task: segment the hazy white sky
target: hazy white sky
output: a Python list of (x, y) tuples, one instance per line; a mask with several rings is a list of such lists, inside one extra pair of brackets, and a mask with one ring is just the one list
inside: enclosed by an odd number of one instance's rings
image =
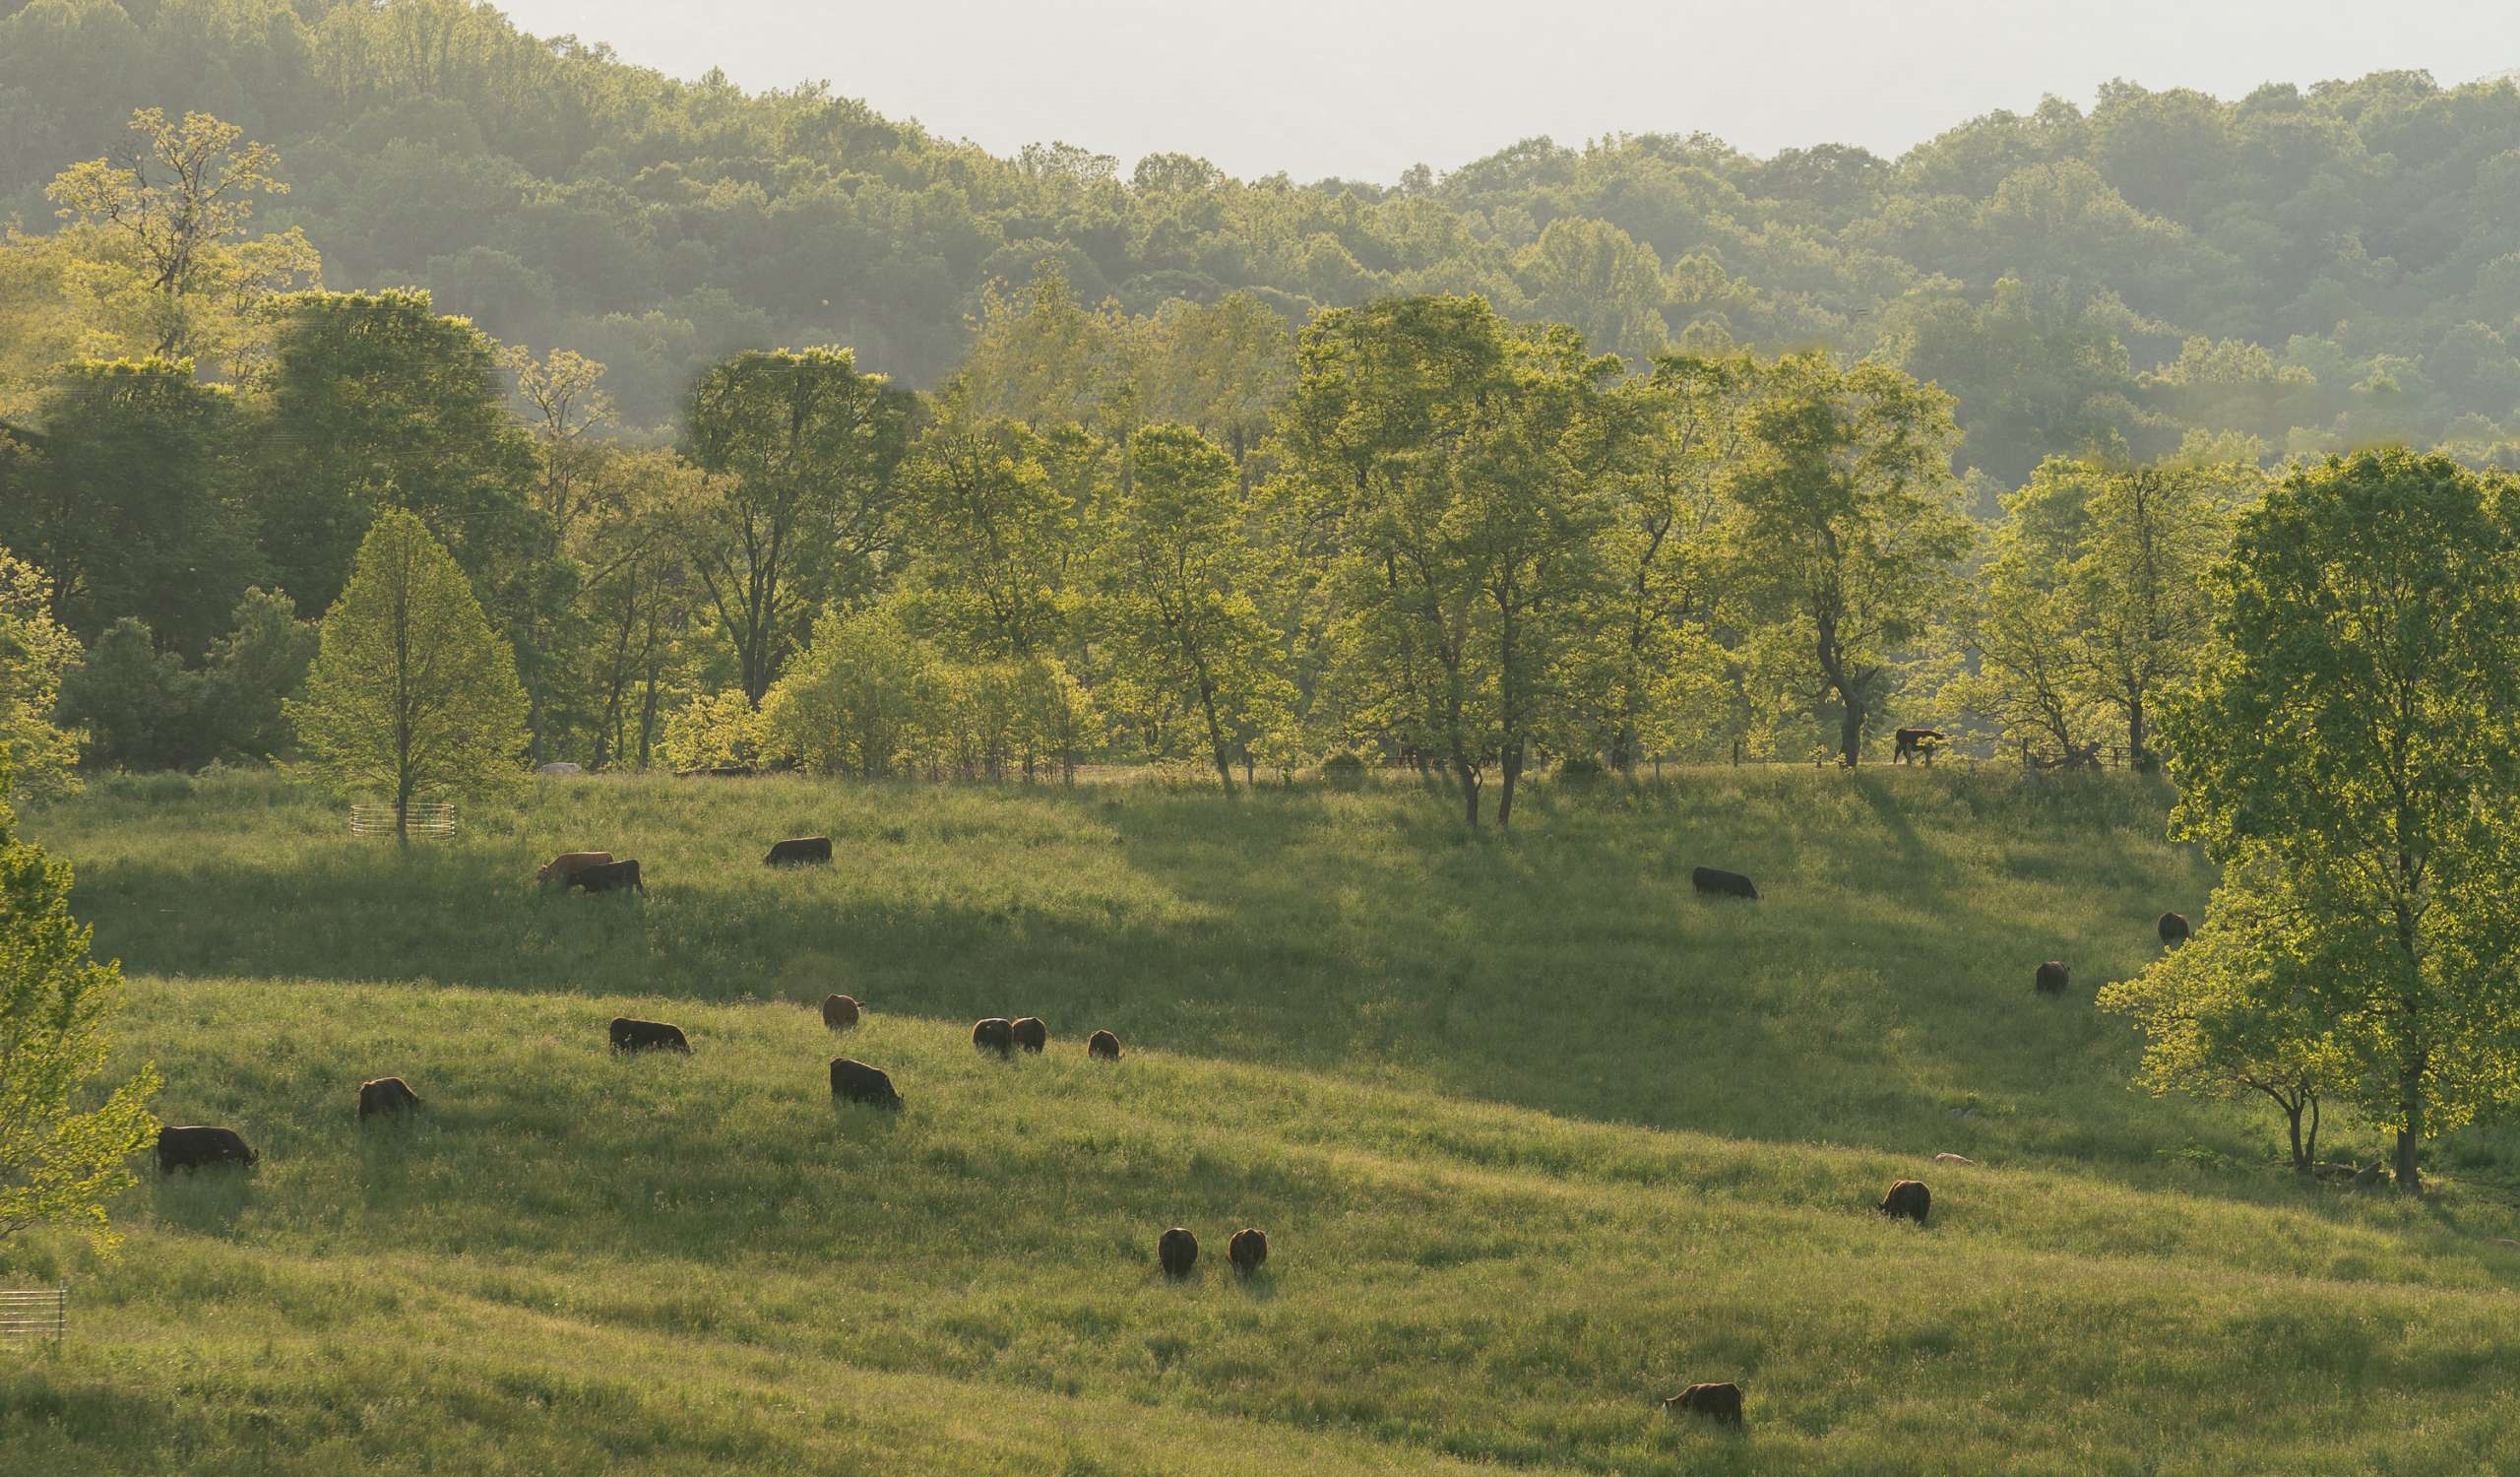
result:
[(1282, 0), (1219, 5), (1180, 0), (508, 0), (506, 9), (527, 31), (609, 41), (628, 59), (687, 77), (719, 65), (747, 88), (828, 79), (839, 92), (1003, 154), (1030, 142), (1062, 140), (1118, 156), (1123, 169), (1156, 149), (1202, 154), (1235, 174), (1342, 175), (1387, 182), (1414, 161), (1448, 169), (1533, 133), (1572, 143), (1606, 132), (1709, 131), (1755, 153), (1819, 142), (1856, 142), (1892, 156), (1960, 119), (1997, 107), (2028, 108), (2049, 92), (2083, 104), (2110, 78), (2237, 96), (2268, 80), (2310, 82), (2391, 68), (2425, 68), (2446, 85), (2520, 67), (2520, 2), (2504, 0)]

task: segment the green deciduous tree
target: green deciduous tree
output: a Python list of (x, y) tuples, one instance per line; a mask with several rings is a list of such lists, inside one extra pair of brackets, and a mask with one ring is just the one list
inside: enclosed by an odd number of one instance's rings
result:
[(90, 932), (70, 913), (71, 867), (18, 837), (14, 813), (0, 801), (0, 1242), (39, 1224), (82, 1225), (103, 1247), (113, 1243), (104, 1205), (110, 1197), (134, 1183), (128, 1159), (150, 1141), (158, 1125), (147, 1107), (159, 1085), (154, 1065), (144, 1064), (97, 1102), (94, 1099), (110, 1051), (109, 1029), (123, 999), (119, 967), (90, 958)]
[(916, 752), (923, 724), (932, 723), (934, 654), (907, 628), (894, 605), (880, 605), (852, 612), (827, 611), (815, 626), (813, 638), (772, 689), (760, 710), (767, 753), (812, 771), (878, 779), (888, 777)]
[(711, 477), (714, 496), (693, 510), (685, 525), (689, 558), (738, 663), (741, 689), (756, 706), (767, 692), (816, 609), (829, 601), (853, 602), (867, 595), (901, 532), (893, 509), (891, 474), (908, 410), (880, 375), (860, 373), (850, 350), (743, 353), (710, 369), (692, 393), (687, 422), (691, 459)]
[(158, 651), (148, 625), (128, 615), (106, 629), (81, 663), (64, 676), (60, 699), (60, 721), (87, 734), (86, 760), (96, 767), (144, 770), (195, 767), (206, 760), (202, 676), (186, 668), (173, 653)]
[(236, 294), (275, 280), (313, 274), (315, 253), (298, 229), (257, 241), (244, 240), (258, 195), (284, 195), (289, 187), (277, 177), (278, 155), (266, 145), (242, 142), (242, 130), (205, 113), (189, 112), (177, 123), (153, 106), (134, 112), (129, 126), (138, 141), (116, 156), (79, 163), (56, 177), (46, 192), (66, 217), (94, 226), (129, 253), (155, 300), (156, 353), (168, 358), (187, 356), (207, 348), (201, 326), (203, 299)]
[(1763, 588), (1772, 613), (1797, 626), (1821, 693), (1839, 709), (1841, 762), (1858, 763), (1864, 731), (1885, 694), (1900, 648), (1922, 636), (1953, 583), (1953, 565), (1971, 546), (1974, 529), (1956, 507), (1951, 459), (1956, 437), (1948, 395), (1876, 361), (1842, 366), (1824, 353), (1790, 354), (1776, 363), (1752, 418), (1747, 456), (1736, 484), (1743, 510), (1742, 541), (1751, 575)]
[(54, 723), (62, 676), (81, 660), (77, 638), (52, 618), (50, 586), (40, 570), (0, 548), (0, 765), (9, 775), (8, 799), (48, 798), (76, 790), (77, 738)]
[(359, 549), (348, 585), (321, 623), (320, 645), (303, 699), (284, 708), (312, 764), (346, 791), (383, 792), (396, 806), (398, 832), (406, 841), (411, 804), (437, 796), (494, 792), (517, 780), (526, 746), (526, 703), (511, 649), (489, 624), (461, 570), (413, 514), (391, 508), (377, 516)]
[(231, 612), (229, 633), (213, 645), (203, 674), (202, 723), (217, 754), (261, 761), (276, 758), (287, 749), (291, 737), (284, 704), (301, 691), (321, 641), (315, 624), (297, 619), (292, 602), (277, 592), (248, 590)]
[(1252, 535), (1234, 465), (1227, 453), (1189, 426), (1163, 425), (1142, 429), (1133, 440), (1134, 476), (1127, 489), (1111, 498), (1094, 532), (1101, 598), (1097, 626), (1118, 649), (1119, 678), (1145, 692), (1162, 713), (1191, 714), (1224, 789), (1232, 792), (1234, 763), (1246, 760), (1262, 727), (1292, 704), (1279, 636), (1261, 603), (1271, 585), (1271, 571)]
[(527, 496), (536, 478), (529, 439), (512, 416), (499, 377), (495, 344), (469, 323), (435, 313), (426, 292), (392, 290), (378, 293), (301, 293), (285, 299), (272, 394), (257, 435), (267, 554), (280, 583), (305, 610), (328, 608), (339, 594), (369, 521), (383, 507), (410, 510), (457, 558), (484, 605), (496, 610), (547, 544)]
[(2232, 555), (2216, 574), (2221, 610), (2194, 696), (2174, 703), (2165, 729), (2182, 796), (2175, 823), (2233, 870), (2260, 878), (2286, 905), (2269, 927), (2307, 997), (2306, 1017), (2336, 1043), (2350, 1100), (2396, 1132), (2395, 1175), (2401, 1190), (2420, 1190), (2419, 1145), (2514, 1094), (2520, 1034), (2520, 511), (2509, 494), (2443, 458), (2391, 450), (2340, 460), (2295, 475), (2241, 520)]
[(251, 514), (235, 491), (236, 411), (227, 391), (196, 382), (191, 361), (136, 360), (65, 365), (38, 400), (30, 418), (42, 434), (32, 441), (32, 454), (8, 474), (11, 494), (0, 500), (0, 538), (44, 568), (53, 581), (54, 614), (89, 641), (122, 615), (144, 619), (169, 650), (196, 659), (219, 632), (220, 622), (261, 565)]
[(2322, 1100), (2347, 1084), (2346, 1056), (2320, 1012), (2322, 1003), (2309, 972), (2315, 963), (2298, 947), (2308, 933), (2277, 880), (2235, 871), (2217, 888), (2202, 928), (2186, 945), (2168, 952), (2134, 979), (2106, 986), (2098, 995), (2101, 1007), (2129, 1017), (2148, 1040), (2137, 1082), (2155, 1094), (2181, 1092), (2209, 1098), (2264, 1098), (2286, 1119), (2292, 1164), (2304, 1172), (2315, 1164)]

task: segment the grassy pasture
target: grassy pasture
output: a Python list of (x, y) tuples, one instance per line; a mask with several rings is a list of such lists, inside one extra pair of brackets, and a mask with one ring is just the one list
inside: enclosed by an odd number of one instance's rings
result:
[[(2274, 1173), (2271, 1118), (2129, 1094), (2130, 1033), (2088, 1007), (2092, 988), (2151, 957), (2153, 915), (2201, 905), (2208, 873), (2160, 838), (2160, 796), (2122, 784), (2046, 790), (1944, 774), (1705, 773), (1664, 789), (1543, 793), (1514, 837), (1463, 837), (1444, 803), (1405, 791), (1210, 797), (1138, 786), (1037, 791), (604, 781), (556, 785), (410, 856), (345, 836), (337, 807), (260, 779), (113, 783), (30, 824), (80, 867), (79, 907), (134, 977), (126, 1047), (162, 1064), (170, 1120), (235, 1124), (266, 1153), (256, 1174), (147, 1185), (120, 1208), (132, 1240), (112, 1265), (44, 1238), (8, 1249), (0, 1277), (76, 1276), (75, 1338), (60, 1351), (0, 1351), (0, 1470), (38, 1472), (2497, 1472), (2520, 1446), (2520, 1252), (2491, 1138), (2447, 1145), (2442, 1193), (2417, 1208)], [(536, 896), (534, 864), (581, 845), (641, 858), (646, 900)], [(1652, 1397), (1725, 1377), (1745, 1382), (1752, 1424), (1737, 1439), (1662, 1418)], [(888, 1067), (909, 1101), (899, 1116), (830, 1105), (823, 1064), (842, 1052)], [(610, 1060), (602, 1023), (616, 1012), (662, 1016), (691, 1031), (691, 1059)], [(1048, 1056), (997, 1063), (970, 1051), (972, 1017), (1040, 1013), (1056, 1033)], [(405, 1074), (430, 1104), (417, 1126), (359, 1131), (350, 1112), (359, 1079)], [(1867, 1208), (1895, 1175), (1933, 1183), (1932, 1227), (1888, 1225)], [(839, 867), (773, 873), (757, 864), (770, 839), (831, 832)], [(1179, 1222), (1202, 1237), (1200, 1275), (1174, 1287), (1154, 1271), (1155, 1233)], [(1767, 897), (1747, 907), (1688, 895), (1699, 862), (1751, 871)], [(1246, 1223), (1271, 1231), (1271, 1270), (1245, 1285), (1223, 1268), (1226, 1235)], [(836, 1045), (810, 1006), (835, 988), (869, 1001), (869, 1021)], [(2066, 1001), (2035, 997), (2030, 971), (2050, 956), (2075, 967)], [(1129, 1044), (1116, 1065), (1083, 1055), (1098, 1025)]]

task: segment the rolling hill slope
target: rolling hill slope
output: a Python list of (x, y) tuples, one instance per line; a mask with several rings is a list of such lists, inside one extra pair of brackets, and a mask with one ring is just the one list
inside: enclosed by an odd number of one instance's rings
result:
[[(57, 1354), (0, 1352), (0, 1448), (45, 1472), (1364, 1472), (1504, 1466), (1534, 1472), (2483, 1472), (2520, 1432), (2514, 1231), (2490, 1140), (2448, 1145), (2443, 1193), (2423, 1207), (2300, 1184), (2268, 1168), (2269, 1123), (2128, 1094), (2129, 1033), (2089, 1010), (2090, 987), (2148, 958), (2151, 914), (2202, 897), (2200, 865), (2159, 841), (2158, 796), (2114, 786), (2034, 794), (1988, 776), (1696, 774), (1668, 791), (1548, 794), (1514, 838), (1465, 840), (1412, 793), (1259, 795), (1236, 804), (1150, 788), (1021, 792), (608, 780), (549, 789), (410, 859), (342, 838), (330, 807), (255, 779), (116, 784), (29, 827), (81, 866), (81, 906), (135, 976), (124, 1045), (164, 1066), (169, 1119), (237, 1124), (267, 1156), (253, 1177), (152, 1184), (126, 1201), (127, 1254), (101, 1268), (64, 1242), (11, 1248), (10, 1277), (76, 1276), (76, 1337)], [(580, 843), (642, 856), (648, 900), (536, 898), (531, 863)], [(1738, 1439), (1664, 1418), (1653, 1399), (1700, 1379), (1740, 1379), (1751, 1422)], [(899, 1117), (829, 1104), (823, 1064), (840, 1052), (887, 1066), (909, 1100)], [(695, 1042), (690, 1059), (611, 1060), (602, 1023), (621, 1012), (677, 1020)], [(349, 1110), (361, 1078), (403, 1073), (429, 1103), (416, 1128), (359, 1131)], [(1046, 1016), (1050, 1053), (1001, 1063), (970, 1050), (975, 1014)], [(839, 867), (773, 874), (756, 864), (768, 839), (805, 829), (840, 840)], [(1689, 865), (1741, 864), (1769, 895), (1752, 908), (1688, 897)], [(1894, 1175), (1933, 1182), (1931, 1227), (1887, 1224), (1868, 1207)], [(1166, 1285), (1152, 1245), (1171, 1223), (1200, 1233), (1200, 1275)], [(1244, 1284), (1222, 1267), (1228, 1232), (1266, 1226), (1271, 1268)], [(870, 1001), (867, 1024), (836, 1043), (807, 1004), (836, 988)], [(2067, 1002), (2033, 997), (2029, 965), (2058, 954), (2077, 966)], [(1130, 1044), (1120, 1063), (1089, 1061), (1082, 1038), (1107, 1024)]]

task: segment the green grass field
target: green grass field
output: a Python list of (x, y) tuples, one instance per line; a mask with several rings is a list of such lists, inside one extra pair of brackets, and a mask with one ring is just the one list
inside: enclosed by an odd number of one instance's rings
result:
[[(133, 981), (122, 1045), (165, 1069), (164, 1118), (238, 1126), (266, 1155), (254, 1174), (148, 1183), (117, 1207), (130, 1241), (110, 1264), (64, 1237), (0, 1250), (0, 1281), (74, 1280), (73, 1337), (59, 1349), (0, 1349), (0, 1471), (32, 1473), (1338, 1473), (1507, 1468), (1536, 1473), (2498, 1473), (2520, 1460), (2520, 1253), (2508, 1139), (2479, 1132), (2435, 1146), (2436, 1195), (2415, 1206), (2280, 1172), (2271, 1113), (2141, 1098), (2124, 1085), (2138, 1042), (2090, 995), (2153, 956), (2156, 913), (2201, 910), (2207, 867), (2161, 838), (2163, 795), (2125, 782), (2034, 790), (1993, 774), (1692, 772), (1662, 788), (1539, 792), (1513, 837), (1462, 835), (1447, 802), (1409, 790), (1266, 792), (1234, 802), (1149, 786), (982, 790), (632, 780), (557, 784), (410, 855), (344, 835), (339, 806), (261, 778), (112, 782), (29, 819), (29, 832), (80, 867), (79, 908)], [(591, 845), (643, 860), (647, 899), (538, 896), (531, 869), (551, 852)], [(909, 1101), (898, 1116), (829, 1102), (825, 1063), (842, 1053), (887, 1067)], [(1739, 1437), (1665, 1417), (1656, 1397), (1725, 1378), (1747, 1389)], [(603, 1025), (620, 1012), (683, 1024), (694, 1056), (612, 1060)], [(356, 1083), (394, 1072), (428, 1101), (417, 1127), (358, 1129)], [(976, 1015), (1044, 1016), (1050, 1053), (1000, 1063), (970, 1049)], [(1885, 1223), (1869, 1207), (1895, 1176), (1933, 1185), (1931, 1228)], [(758, 866), (770, 839), (833, 834), (838, 867), (777, 873)], [(1202, 1237), (1199, 1275), (1173, 1286), (1153, 1265), (1156, 1234), (1177, 1222)], [(1761, 903), (1701, 902), (1686, 876), (1701, 862), (1753, 872)], [(1243, 1284), (1223, 1267), (1226, 1235), (1248, 1223), (1270, 1231), (1270, 1270)], [(836, 989), (869, 1003), (867, 1024), (836, 1042), (811, 1007)], [(2031, 972), (2050, 956), (2074, 965), (2066, 1000), (2036, 997)], [(2376, 1151), (2374, 1134), (2332, 1122), (2328, 1157)], [(1097, 1026), (1128, 1042), (1121, 1063), (1086, 1059)]]

